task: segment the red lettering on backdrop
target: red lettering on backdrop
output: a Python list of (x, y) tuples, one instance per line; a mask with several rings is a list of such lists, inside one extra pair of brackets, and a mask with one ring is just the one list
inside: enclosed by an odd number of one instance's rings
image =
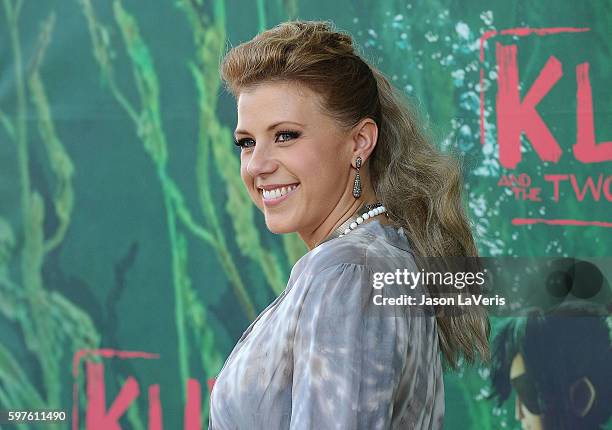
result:
[[(104, 379), (104, 368), (102, 363), (87, 362), (87, 396), (86, 425), (87, 430), (122, 430), (119, 421), (133, 402), (138, 396), (140, 392), (138, 382), (132, 377), (128, 377), (110, 408), (106, 412), (106, 391)], [(189, 379), (187, 383), (187, 395), (184, 419), (184, 430), (201, 430), (201, 385), (196, 379)], [(161, 406), (159, 393), (160, 389), (158, 384), (149, 386), (149, 408), (148, 415), (149, 419), (148, 430), (163, 430)]]
[(553, 200), (557, 202), (559, 201), (559, 185), (560, 181), (564, 181), (568, 179), (568, 175), (562, 174), (545, 174), (544, 176), (544, 180), (547, 181), (552, 181), (554, 184), (553, 196)]
[(149, 421), (149, 426), (148, 430), (162, 430), (162, 415), (160, 397), (160, 389), (159, 384), (154, 384), (149, 387), (149, 411), (148, 415)]
[(599, 174), (598, 180), (597, 187), (595, 187), (592, 177), (588, 176), (581, 191), (574, 175), (570, 175), (570, 180), (578, 201), (583, 201), (589, 188), (592, 196), (595, 201), (599, 201), (601, 193), (603, 175)]
[[(128, 377), (117, 396), (108, 410), (106, 410), (106, 391), (103, 364), (86, 361), (86, 383), (87, 405), (85, 414), (87, 430), (122, 430), (119, 422), (135, 399), (140, 395), (139, 383), (132, 377)], [(133, 359), (151, 359), (160, 358), (157, 354), (135, 351), (121, 351), (110, 349), (98, 349), (96, 350), (80, 350), (75, 353), (73, 359), (73, 374), (75, 382), (73, 388), (73, 430), (78, 430), (79, 413), (78, 408), (79, 403), (78, 386), (78, 380), (80, 360), (88, 356), (94, 356), (106, 358)], [(184, 413), (184, 430), (201, 430), (202, 405), (201, 384), (195, 379), (188, 379), (187, 384), (186, 403)], [(154, 384), (148, 387), (148, 430), (163, 430), (162, 412), (159, 384)], [(207, 381), (211, 391), (214, 384), (215, 378), (211, 378)]]
[[(481, 64), (485, 62), (485, 43), (490, 39), (499, 35), (511, 35), (521, 37), (529, 36), (534, 34), (540, 36), (546, 36), (564, 33), (579, 33), (591, 31), (589, 28), (557, 27), (555, 28), (512, 28), (499, 31), (495, 30), (488, 30), (483, 33), (479, 40), (480, 47), (479, 52), (479, 56)], [(485, 123), (484, 70), (482, 66), (480, 69), (480, 136), (481, 144), (484, 145), (486, 140), (485, 136), (486, 130)]]
[[(498, 90), (496, 102), (500, 163), (507, 168), (514, 168), (521, 161), (520, 140), (523, 131), (542, 160), (556, 162), (561, 158), (562, 150), (537, 111), (536, 106), (562, 76), (562, 64), (552, 55), (522, 101), (520, 100), (516, 45), (505, 46), (496, 42), (496, 55), (499, 72), (498, 79)], [(577, 135), (573, 151), (576, 159), (584, 163), (602, 162), (612, 160), (612, 142), (596, 143), (592, 99), (592, 92), (589, 76), (589, 63), (581, 63), (576, 68), (577, 91), (576, 95)]]
[(587, 176), (583, 184), (584, 185), (579, 184), (575, 174), (544, 174), (544, 180), (553, 183), (553, 200), (558, 203), (559, 199), (561, 183), (565, 181), (569, 180), (577, 200), (582, 202), (589, 193), (594, 201), (599, 202), (601, 198), (602, 190), (606, 200), (612, 201), (612, 191), (609, 189), (612, 182), (612, 175), (607, 176), (606, 179), (601, 173), (597, 176), (596, 185), (592, 176)]
[(517, 63), (517, 49), (516, 45), (505, 46), (496, 42), (496, 52), (498, 68), (498, 90), (496, 102), (498, 129), (499, 156), (501, 165), (507, 168), (514, 168), (521, 160), (521, 147), (520, 142), (521, 134), (525, 132), (536, 152), (542, 160), (556, 162), (561, 158), (562, 151), (549, 129), (537, 111), (536, 106), (562, 76), (562, 65), (554, 56), (550, 57), (521, 103), (519, 89), (519, 79)]
[(187, 385), (187, 402), (185, 410), (185, 430), (196, 430), (200, 429), (201, 407), (201, 387), (199, 382), (194, 379), (189, 379)]
[(588, 163), (608, 161), (612, 160), (612, 142), (605, 142), (596, 144), (595, 140), (594, 121), (591, 84), (589, 78), (589, 63), (582, 63), (576, 67), (577, 91), (576, 99), (577, 99), (576, 111), (577, 119), (577, 136), (576, 143), (573, 147), (573, 151), (576, 159), (584, 163)]
[[(521, 138), (523, 132), (542, 161), (558, 162), (563, 151), (536, 109), (537, 105), (546, 95), (563, 75), (561, 62), (551, 55), (521, 102), (520, 95), (516, 45), (505, 46), (496, 42), (496, 60), (498, 68), (498, 85), (496, 97), (496, 113), (500, 164), (506, 168), (515, 168), (521, 161)], [(591, 83), (589, 77), (589, 62), (584, 62), (576, 67), (577, 90), (576, 95), (576, 139), (573, 149), (574, 158), (582, 163), (591, 163), (612, 161), (612, 141), (596, 143)], [(603, 199), (612, 202), (612, 176), (608, 175), (589, 176), (581, 183), (575, 174), (544, 174), (544, 180), (553, 184), (553, 200), (559, 203), (562, 186), (571, 185), (570, 193), (580, 202), (590, 196), (597, 203)], [(514, 28), (502, 30), (490, 30), (483, 33), (480, 39), (480, 139), (483, 146), (486, 141), (485, 135), (486, 131), (484, 85), (485, 43), (493, 37), (510, 35), (520, 37), (533, 35), (544, 36), (565, 33), (575, 33), (588, 32), (589, 28), (558, 27), (560, 28)], [(565, 219), (513, 218), (512, 225), (538, 224), (612, 227), (612, 222)], [(503, 174), (497, 186), (509, 187), (514, 193), (517, 200), (540, 201), (538, 193), (541, 189), (513, 183), (512, 175)]]
[(87, 391), (88, 405), (86, 415), (86, 424), (87, 430), (122, 430), (118, 421), (127, 410), (130, 405), (139, 395), (139, 385), (133, 377), (129, 377), (122, 387), (119, 394), (107, 412), (106, 405), (104, 374), (104, 369), (103, 364), (97, 363), (87, 362)]
[(610, 176), (608, 176), (604, 182), (603, 188), (605, 197), (608, 201), (612, 201), (612, 193), (610, 185), (612, 181), (612, 175)]

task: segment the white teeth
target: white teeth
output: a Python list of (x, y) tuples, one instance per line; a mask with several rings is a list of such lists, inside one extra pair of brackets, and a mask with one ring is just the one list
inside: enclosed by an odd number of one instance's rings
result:
[(269, 190), (263, 190), (263, 195), (264, 199), (276, 199), (288, 193), (297, 187), (297, 185), (292, 185), (288, 186), (283, 186), (283, 187), (268, 191)]

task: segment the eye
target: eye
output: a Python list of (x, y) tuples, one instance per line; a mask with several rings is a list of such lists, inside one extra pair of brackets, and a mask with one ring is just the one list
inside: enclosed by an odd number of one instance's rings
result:
[(276, 141), (278, 142), (280, 141), (278, 139), (279, 137), (283, 137), (283, 138), (280, 142), (284, 142), (293, 139), (297, 138), (300, 136), (300, 132), (285, 130), (281, 130), (276, 133)]
[[(234, 144), (239, 147), (244, 148), (250, 148), (254, 145), (255, 141), (252, 139), (248, 138), (243, 138), (238, 140), (234, 139)], [(253, 144), (252, 146), (250, 143), (251, 141)]]

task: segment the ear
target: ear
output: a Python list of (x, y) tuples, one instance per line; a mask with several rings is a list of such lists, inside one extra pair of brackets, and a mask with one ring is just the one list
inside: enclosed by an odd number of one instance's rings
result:
[(570, 389), (570, 400), (575, 413), (581, 417), (585, 417), (590, 412), (596, 397), (596, 392), (595, 388), (588, 377), (582, 377), (573, 383)]
[(378, 135), (378, 128), (374, 120), (370, 118), (364, 118), (352, 129), (353, 153), (354, 160), (357, 156), (361, 157), (364, 163), (369, 158), (377, 143)]

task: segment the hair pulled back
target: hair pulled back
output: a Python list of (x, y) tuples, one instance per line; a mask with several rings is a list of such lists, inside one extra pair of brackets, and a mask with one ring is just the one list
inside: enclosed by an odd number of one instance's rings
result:
[[(332, 23), (323, 21), (293, 21), (280, 24), (229, 50), (221, 63), (221, 75), (229, 91), (236, 97), (245, 89), (269, 82), (294, 82), (305, 86), (321, 95), (324, 102), (322, 109), (338, 121), (341, 126), (350, 128), (366, 117), (373, 119), (379, 128), (377, 145), (365, 165), (369, 170), (373, 188), (392, 220), (403, 227), (417, 256), (426, 257), (461, 256), (477, 257), (477, 250), (461, 200), (462, 181), (460, 165), (455, 158), (438, 150), (426, 137), (419, 125), (417, 116), (400, 91), (393, 87), (380, 71), (359, 56), (349, 35), (335, 30)], [(478, 355), (488, 360), (489, 322), (484, 311), (470, 311), (451, 316), (437, 316), (440, 346), (448, 365), (456, 367), (462, 355), (468, 363), (474, 361)]]

